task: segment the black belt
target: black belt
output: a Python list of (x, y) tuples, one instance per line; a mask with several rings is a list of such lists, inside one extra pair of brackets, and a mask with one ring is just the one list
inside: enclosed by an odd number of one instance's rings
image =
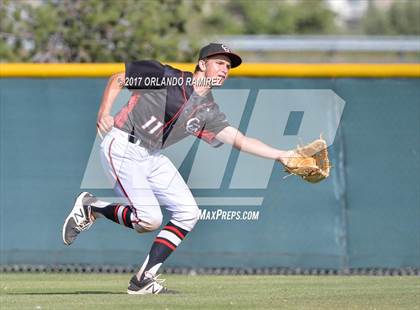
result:
[(145, 145), (141, 139), (136, 137), (133, 133), (134, 133), (134, 131), (133, 129), (131, 133), (127, 133), (128, 135), (128, 140), (129, 142), (138, 146), (140, 146), (148, 150), (149, 152), (152, 149), (146, 146)]
[(134, 136), (129, 134), (128, 137), (128, 141), (131, 143), (136, 144), (138, 140), (139, 139)]
[(131, 133), (128, 134), (128, 141), (131, 143), (135, 144), (137, 143), (139, 139), (134, 135), (134, 128), (133, 126)]

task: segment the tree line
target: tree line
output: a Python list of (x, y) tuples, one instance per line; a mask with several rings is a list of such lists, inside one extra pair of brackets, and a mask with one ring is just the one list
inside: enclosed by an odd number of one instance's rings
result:
[(120, 62), (135, 59), (158, 59), (162, 61), (193, 61), (199, 48), (205, 40), (223, 35), (267, 34), (276, 35), (321, 34), (392, 34), (419, 35), (420, 1), (397, 1), (386, 11), (379, 10), (371, 1), (366, 14), (362, 19), (359, 28), (349, 29), (337, 26), (336, 17), (323, 0), (300, 0), (294, 1), (270, 0), (114, 0), (1, 0), (0, 13), (0, 61), (5, 62), (19, 61), (28, 62)]

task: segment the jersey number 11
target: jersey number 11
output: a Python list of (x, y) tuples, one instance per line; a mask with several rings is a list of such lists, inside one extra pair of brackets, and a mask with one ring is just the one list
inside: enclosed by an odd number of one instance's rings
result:
[[(151, 134), (154, 134), (157, 130), (163, 126), (163, 123), (159, 121), (154, 125), (154, 124), (157, 120), (155, 116), (152, 116), (142, 127), (142, 129), (150, 129), (150, 130), (147, 131)], [(152, 127), (151, 130), (150, 127), (151, 127)]]

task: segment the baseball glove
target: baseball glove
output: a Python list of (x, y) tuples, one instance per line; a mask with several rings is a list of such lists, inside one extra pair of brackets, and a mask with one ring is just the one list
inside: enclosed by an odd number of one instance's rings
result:
[(299, 156), (290, 158), (285, 164), (285, 171), (292, 175), (300, 176), (304, 180), (311, 183), (316, 183), (328, 178), (330, 171), (330, 165), (326, 141), (324, 139), (320, 138), (302, 147), (299, 147), (294, 150)]

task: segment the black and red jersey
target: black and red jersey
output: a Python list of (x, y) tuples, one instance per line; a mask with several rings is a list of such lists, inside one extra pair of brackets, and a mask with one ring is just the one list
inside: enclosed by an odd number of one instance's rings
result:
[(219, 110), (219, 106), (215, 103), (211, 91), (205, 96), (201, 96), (194, 92), (192, 80), (192, 73), (179, 70), (167, 65), (163, 65), (156, 61), (138, 61), (125, 64), (125, 87), (131, 90), (132, 94), (128, 102), (118, 113), (115, 118), (115, 126), (141, 141), (141, 145), (151, 150), (162, 149), (179, 141), (189, 135), (193, 135), (216, 147), (222, 145), (214, 138), (218, 133), (229, 125), (225, 115)]

